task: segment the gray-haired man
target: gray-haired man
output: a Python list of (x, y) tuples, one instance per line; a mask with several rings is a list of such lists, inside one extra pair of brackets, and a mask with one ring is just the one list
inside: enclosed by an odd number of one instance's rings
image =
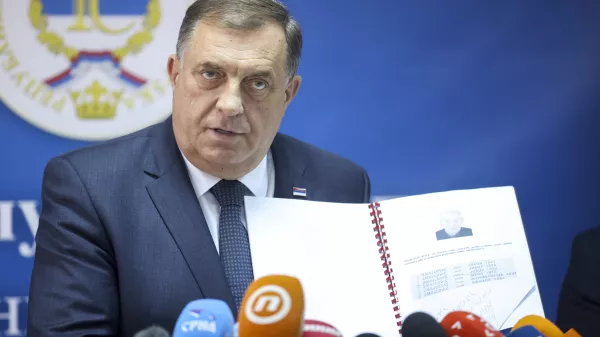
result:
[(28, 336), (129, 336), (155, 323), (171, 330), (181, 310), (189, 301), (202, 298), (216, 298), (226, 301), (236, 316), (245, 290), (253, 278), (251, 255), (243, 210), (243, 195), (285, 198), (294, 198), (293, 188), (302, 188), (302, 199), (350, 203), (369, 202), (370, 180), (362, 168), (345, 159), (278, 133), (284, 112), (298, 91), (301, 81), (297, 71), (302, 43), (300, 28), (280, 3), (270, 0), (199, 0), (190, 6), (182, 24), (176, 54), (168, 59), (168, 70), (173, 88), (173, 115), (161, 123), (128, 136), (75, 151), (53, 159), (48, 164), (44, 175), (42, 205), (29, 303)]

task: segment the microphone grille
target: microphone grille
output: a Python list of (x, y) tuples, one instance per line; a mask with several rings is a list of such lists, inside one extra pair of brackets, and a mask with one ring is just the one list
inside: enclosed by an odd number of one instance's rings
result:
[(428, 314), (421, 312), (415, 312), (406, 317), (403, 324), (402, 330), (403, 336), (410, 337), (424, 336), (433, 337), (445, 337), (447, 336), (446, 332), (437, 320)]

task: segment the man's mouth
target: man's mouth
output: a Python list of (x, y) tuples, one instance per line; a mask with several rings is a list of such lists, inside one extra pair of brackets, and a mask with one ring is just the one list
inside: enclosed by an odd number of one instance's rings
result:
[(215, 129), (213, 129), (217, 132), (221, 134), (232, 135), (237, 135), (238, 133), (233, 132), (217, 128)]

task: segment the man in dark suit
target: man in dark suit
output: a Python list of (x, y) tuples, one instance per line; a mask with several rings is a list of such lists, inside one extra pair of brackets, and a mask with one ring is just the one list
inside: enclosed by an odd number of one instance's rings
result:
[(436, 236), (437, 240), (444, 240), (454, 238), (465, 237), (474, 235), (471, 229), (463, 226), (464, 220), (462, 216), (460, 211), (453, 210), (449, 210), (441, 213), (441, 223), (444, 228), (436, 232)]
[(600, 317), (600, 226), (579, 234), (573, 240), (570, 264), (562, 286), (559, 301), (557, 319), (557, 326), (565, 332), (572, 328), (583, 336), (598, 336)]
[[(44, 172), (41, 216), (36, 238), (37, 247), (30, 288), (28, 323), (28, 336), (130, 336), (154, 323), (171, 330), (182, 309), (189, 301), (202, 298), (214, 298), (226, 301), (236, 317), (245, 290), (253, 278), (246, 222), (242, 209), (244, 195), (349, 203), (364, 203), (370, 200), (370, 182), (365, 170), (349, 161), (277, 132), (284, 112), (298, 91), (300, 80), (297, 71), (302, 41), (300, 29), (282, 5), (270, 0), (200, 0), (190, 6), (182, 23), (176, 54), (168, 59), (168, 70), (173, 88), (173, 115), (163, 122), (130, 135), (75, 151), (52, 159)], [(306, 189), (306, 197), (293, 195), (294, 187)]]

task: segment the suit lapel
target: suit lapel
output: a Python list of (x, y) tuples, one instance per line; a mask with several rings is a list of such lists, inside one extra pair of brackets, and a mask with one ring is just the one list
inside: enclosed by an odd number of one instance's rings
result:
[[(304, 174), (306, 166), (306, 161), (303, 153), (293, 150), (293, 140), (286, 136), (281, 134), (277, 134), (272, 144), (271, 149), (275, 170), (275, 185), (274, 198), (284, 198), (312, 200), (312, 196), (311, 191), (314, 192), (307, 183), (304, 178)], [(307, 188), (307, 198), (293, 196), (293, 187)]]
[(236, 314), (234, 302), (215, 246), (204, 216), (189, 178), (185, 164), (177, 146), (173, 134), (171, 117), (156, 127), (151, 140), (153, 154), (148, 156), (145, 165), (145, 172), (156, 178), (154, 182), (150, 183), (146, 188), (164, 222), (186, 261), (204, 297), (222, 299), (228, 303), (232, 311)]
[[(204, 297), (221, 299), (227, 302), (236, 318), (237, 311), (215, 246), (204, 216), (189, 178), (187, 170), (176, 143), (172, 127), (172, 118), (170, 117), (162, 123), (157, 125), (153, 131), (150, 142), (151, 147), (143, 163), (145, 173), (155, 179), (146, 188), (154, 204), (187, 263)], [(293, 195), (293, 187), (307, 188), (307, 197), (300, 199), (312, 200), (311, 194), (314, 190), (303, 177), (306, 166), (304, 154), (293, 150), (293, 140), (284, 135), (277, 134), (271, 147), (275, 170), (275, 185), (274, 198), (298, 198)]]

